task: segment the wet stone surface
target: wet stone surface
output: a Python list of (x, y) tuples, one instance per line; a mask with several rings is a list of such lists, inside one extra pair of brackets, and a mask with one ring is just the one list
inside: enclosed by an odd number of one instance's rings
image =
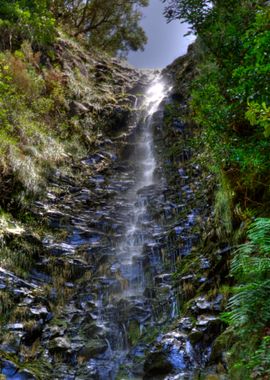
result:
[[(190, 254), (199, 237), (195, 230), (209, 215), (209, 210), (203, 209), (202, 202), (196, 203), (196, 195), (200, 190), (200, 167), (193, 168), (193, 176), (180, 166), (177, 171), (173, 166), (170, 180), (164, 168), (164, 158), (161, 153), (163, 113), (161, 107), (152, 120), (151, 115), (142, 123), (138, 125), (136, 133), (124, 141), (125, 149), (118, 150), (115, 141), (109, 140), (102, 145), (102, 149), (82, 160), (80, 169), (89, 173), (83, 186), (77, 184), (72, 178), (54, 175), (46, 203), (36, 202), (35, 212), (48, 221), (48, 225), (63, 238), (47, 235), (43, 242), (46, 252), (40, 259), (30, 276), (31, 281), (24, 281), (7, 272), (0, 271), (0, 288), (8, 289), (26, 311), (26, 321), (15, 321), (7, 327), (13, 338), (1, 345), (0, 350), (15, 353), (24, 361), (23, 347), (31, 347), (37, 340), (40, 345), (38, 359), (49, 364), (49, 378), (63, 380), (115, 380), (119, 371), (124, 371), (121, 378), (152, 379), (190, 379), (197, 368), (203, 367), (209, 358), (211, 342), (220, 331), (220, 322), (216, 315), (220, 310), (221, 297), (209, 301), (203, 297), (196, 298), (190, 307), (195, 318), (185, 317), (177, 321), (179, 313), (179, 301), (172, 274), (180, 260)], [(0, 361), (0, 369), (8, 380), (32, 380), (34, 376), (6, 361)], [(179, 162), (187, 162), (192, 154), (188, 148), (180, 154)], [(64, 295), (64, 301), (55, 312), (50, 305)], [(47, 296), (38, 298), (37, 294), (45, 286), (51, 288)], [(172, 126), (182, 137), (185, 127), (179, 123)], [(74, 113), (86, 112), (84, 105), (74, 104)], [(177, 326), (168, 333), (164, 332), (174, 320)], [(209, 264), (205, 257), (201, 261), (202, 268), (207, 269)], [(191, 275), (181, 279), (183, 283), (194, 280)], [(53, 276), (45, 269), (53, 266)]]

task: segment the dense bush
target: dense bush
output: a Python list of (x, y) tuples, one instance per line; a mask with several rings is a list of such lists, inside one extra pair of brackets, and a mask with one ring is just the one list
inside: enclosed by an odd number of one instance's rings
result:
[[(200, 69), (199, 74), (193, 84), (192, 101), (191, 103), (195, 119), (203, 128), (203, 137), (212, 148), (217, 161), (221, 167), (237, 176), (236, 181), (240, 184), (241, 192), (247, 194), (247, 198), (252, 202), (259, 202), (266, 199), (269, 194), (269, 166), (268, 159), (270, 144), (268, 137), (270, 132), (270, 100), (269, 96), (270, 80), (269, 48), (270, 44), (269, 18), (270, 14), (269, 6), (255, 12), (254, 17), (249, 16), (250, 23), (245, 24), (245, 32), (237, 36), (235, 30), (240, 21), (236, 15), (228, 16), (224, 25), (224, 42), (220, 40), (214, 54), (208, 52)], [(235, 54), (234, 58), (228, 51), (230, 47)], [(238, 45), (237, 52), (233, 49)], [(244, 14), (245, 13), (242, 8), (240, 13)], [(232, 39), (238, 41), (232, 44)], [(209, 29), (213, 32), (214, 26)], [(204, 32), (205, 36), (208, 29)], [(220, 26), (217, 30), (221, 30)]]
[(270, 64), (269, 60), (270, 52), (270, 32), (269, 27), (270, 11), (270, 7), (258, 10), (255, 21), (245, 34), (242, 40), (245, 51), (243, 59), (243, 64), (233, 71), (233, 77), (236, 82), (236, 86), (232, 90), (233, 97), (245, 107), (248, 106), (246, 117), (252, 126), (259, 126), (264, 131), (265, 137), (269, 137), (270, 133)]
[(55, 22), (54, 18), (48, 7), (48, 0), (33, 0), (29, 1), (25, 0), (20, 0), (14, 1), (4, 0), (0, 2), (0, 31), (1, 35), (0, 42), (1, 49), (12, 49), (20, 46), (21, 42), (26, 39), (38, 46), (43, 46), (52, 42), (55, 30), (54, 28)]

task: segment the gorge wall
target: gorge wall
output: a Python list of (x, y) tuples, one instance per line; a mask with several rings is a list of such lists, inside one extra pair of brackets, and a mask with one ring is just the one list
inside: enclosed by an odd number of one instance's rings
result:
[(189, 121), (188, 97), (190, 82), (195, 74), (196, 56), (193, 48), (164, 71), (160, 78), (158, 72), (136, 70), (119, 61), (100, 54), (90, 55), (77, 44), (61, 37), (55, 47), (55, 57), (42, 57), (44, 67), (24, 56), (23, 65), (32, 65), (49, 87), (48, 72), (57, 78), (64, 91), (63, 97), (56, 110), (45, 115), (53, 130), (45, 131), (46, 141), (35, 145), (34, 134), (26, 130), (18, 145), (16, 164), (9, 153), (1, 182), (2, 198), (1, 235), (0, 299), (1, 303), (0, 368), (3, 379), (13, 380), (50, 379), (226, 379), (226, 339), (218, 338), (225, 328), (219, 316), (226, 304), (228, 277), (228, 257), (231, 247), (214, 210), (214, 192), (219, 185), (217, 177), (209, 169), (207, 153), (199, 143), (199, 128)]

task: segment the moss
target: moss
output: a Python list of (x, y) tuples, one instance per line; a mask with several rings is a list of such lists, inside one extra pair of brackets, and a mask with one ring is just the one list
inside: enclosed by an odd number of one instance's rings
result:
[(7, 323), (11, 315), (12, 308), (14, 307), (14, 301), (11, 294), (7, 291), (3, 290), (1, 290), (0, 297), (0, 324), (4, 324)]
[(122, 367), (121, 365), (116, 376), (116, 380), (126, 380), (130, 378), (130, 373), (126, 365), (122, 365)]
[(34, 262), (43, 250), (41, 243), (36, 237), (30, 235), (27, 237), (22, 235), (16, 236), (16, 234), (5, 241), (5, 245), (4, 243), (0, 249), (0, 256), (2, 264), (5, 268), (10, 270), (19, 276), (26, 277), (29, 271), (32, 267)]
[(149, 344), (153, 343), (158, 336), (160, 334), (161, 334), (166, 331), (166, 327), (164, 323), (164, 325), (160, 327), (152, 326), (150, 326), (146, 328), (143, 333), (142, 340), (144, 343)]
[(37, 359), (26, 361), (22, 363), (16, 355), (9, 354), (1, 350), (0, 351), (0, 355), (3, 359), (11, 361), (18, 368), (18, 372), (25, 370), (29, 371), (37, 380), (47, 380), (51, 379), (52, 365), (50, 364), (45, 360), (41, 359)]
[(221, 335), (217, 337), (213, 344), (210, 359), (210, 363), (214, 364), (222, 361), (224, 356), (230, 349), (235, 342), (235, 337), (233, 332), (231, 329), (227, 328)]
[(132, 346), (136, 344), (137, 343), (139, 339), (141, 334), (140, 331), (140, 327), (139, 323), (135, 320), (131, 320), (129, 323), (128, 328), (128, 339), (130, 343)]

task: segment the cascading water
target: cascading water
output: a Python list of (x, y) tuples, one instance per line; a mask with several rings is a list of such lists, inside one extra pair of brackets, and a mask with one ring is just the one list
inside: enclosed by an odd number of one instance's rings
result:
[(100, 298), (97, 302), (99, 323), (100, 327), (107, 328), (109, 318), (111, 332), (108, 338), (110, 342), (110, 354), (102, 358), (103, 365), (99, 366), (99, 379), (115, 379), (118, 367), (127, 355), (129, 348), (127, 328), (135, 313), (141, 314), (137, 317), (141, 334), (143, 330), (145, 321), (154, 318), (150, 303), (144, 295), (147, 284), (144, 265), (145, 258), (144, 249), (154, 247), (156, 243), (153, 234), (158, 228), (150, 216), (147, 209), (148, 197), (152, 195), (151, 190), (155, 182), (154, 175), (157, 164), (155, 157), (153, 135), (153, 117), (168, 90), (159, 75), (150, 85), (145, 94), (145, 98), (141, 108), (141, 123), (137, 139), (135, 143), (133, 152), (128, 160), (132, 164), (134, 180), (132, 185), (119, 201), (124, 206), (123, 210), (119, 206), (118, 217), (125, 223), (125, 231), (122, 237), (115, 247), (111, 268), (104, 273), (104, 277), (111, 279), (112, 285), (117, 281), (117, 286), (110, 286), (108, 290), (100, 292)]
[(151, 241), (151, 236), (145, 235), (145, 226), (148, 222), (146, 202), (145, 196), (143, 190), (150, 186), (154, 183), (154, 173), (156, 166), (156, 162), (154, 154), (152, 122), (152, 117), (166, 94), (165, 87), (159, 76), (150, 86), (146, 93), (146, 97), (143, 106), (143, 111), (146, 114), (144, 118), (142, 132), (131, 159), (135, 163), (136, 171), (135, 175), (136, 179), (135, 183), (126, 196), (126, 200), (131, 206), (127, 226), (126, 233), (120, 245), (118, 254), (122, 276), (127, 280), (127, 287), (121, 296), (128, 295), (137, 295), (143, 292), (144, 288), (144, 274), (142, 266), (142, 256), (144, 244)]
[[(163, 335), (162, 330), (166, 330), (179, 315), (179, 301), (172, 274), (181, 258), (189, 254), (192, 248), (192, 243), (197, 237), (189, 231), (194, 221), (196, 211), (185, 207), (190, 196), (189, 187), (183, 183), (180, 194), (177, 187), (170, 187), (167, 180), (171, 180), (164, 167), (164, 154), (163, 139), (167, 132), (164, 129), (164, 116), (161, 104), (170, 90), (159, 76), (151, 84), (145, 93), (143, 102), (137, 113), (137, 125), (127, 143), (121, 157), (116, 161), (107, 183), (104, 177), (96, 176), (96, 190), (113, 192), (114, 196), (102, 203), (95, 214), (98, 218), (103, 217), (106, 238), (103, 247), (100, 240), (98, 251), (95, 245), (92, 249), (98, 261), (90, 290), (94, 297), (94, 307), (91, 313), (89, 328), (94, 334), (89, 342), (91, 358), (87, 363), (87, 371), (94, 374), (94, 380), (140, 380), (149, 374), (152, 380), (159, 369), (161, 355), (164, 360), (166, 370), (173, 368), (173, 373), (178, 373), (184, 379), (192, 379), (194, 369), (203, 364), (205, 359), (197, 359), (197, 351), (193, 349), (184, 329)], [(158, 362), (152, 377), (152, 353)], [(203, 355), (209, 357), (207, 349)], [(183, 179), (186, 175), (181, 172)], [(166, 376), (166, 380), (173, 379)]]

